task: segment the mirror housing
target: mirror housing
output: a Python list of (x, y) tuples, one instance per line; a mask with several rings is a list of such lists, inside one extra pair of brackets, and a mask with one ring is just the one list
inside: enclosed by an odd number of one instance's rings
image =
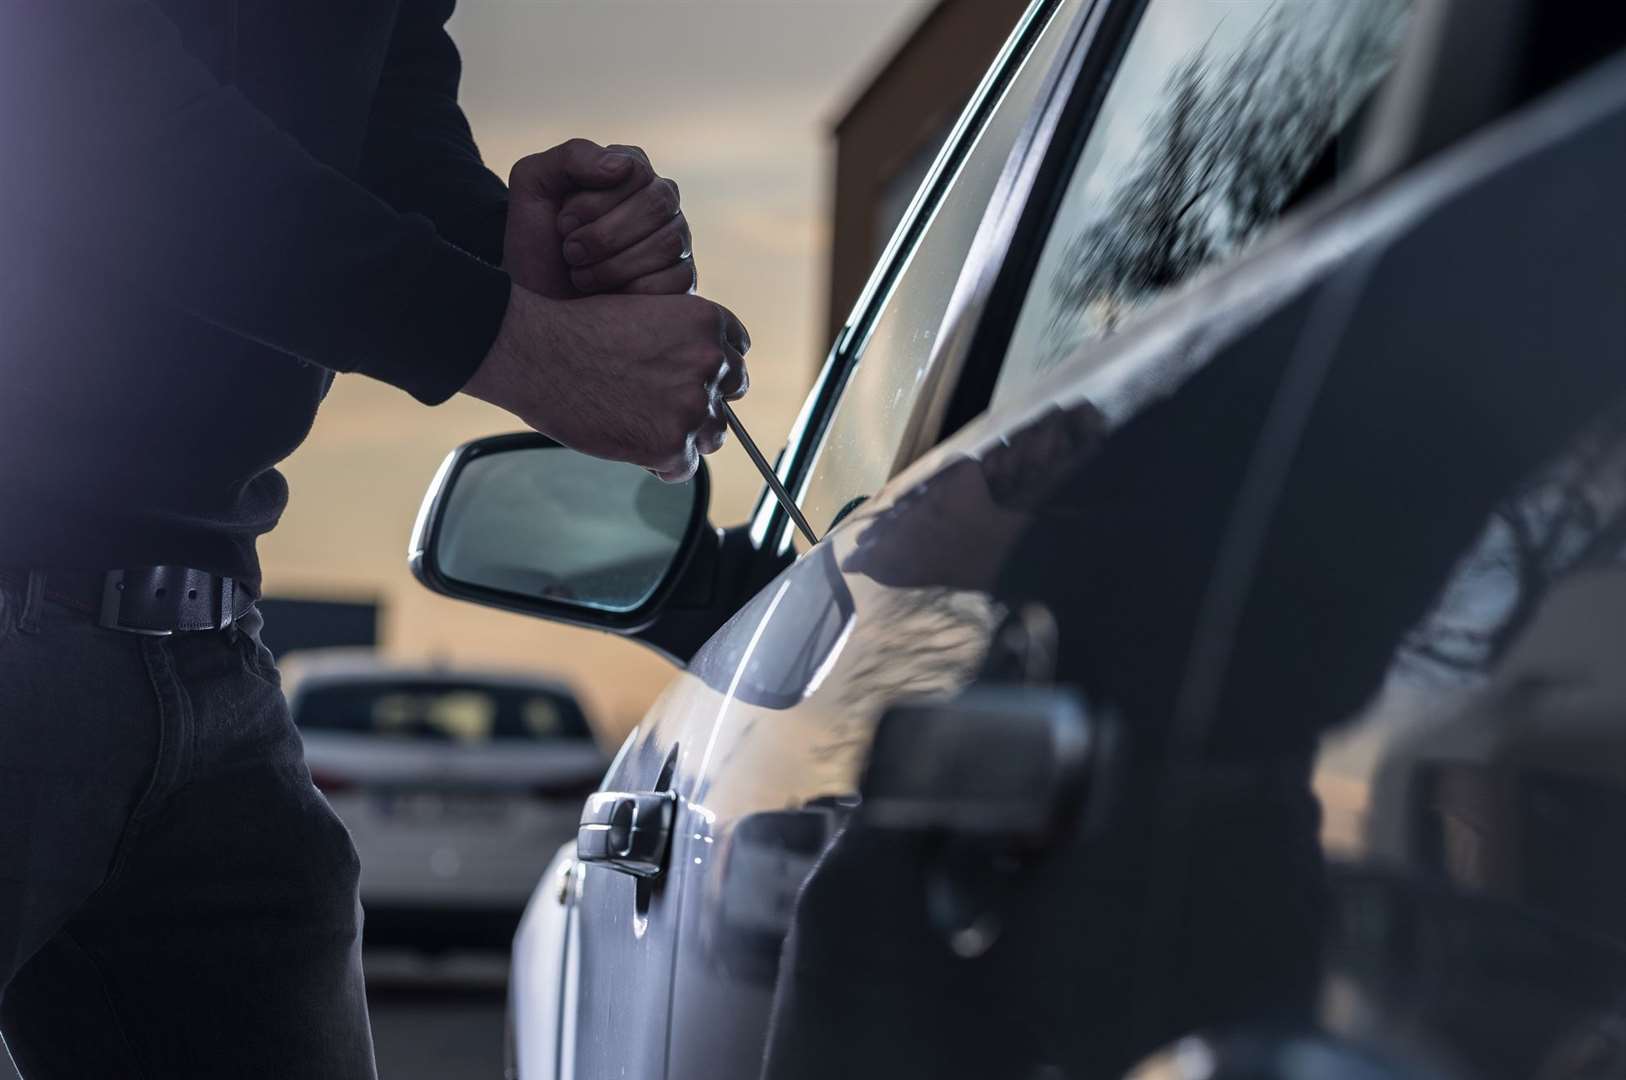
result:
[[(448, 524), (465, 513), (466, 496), (461, 495), (472, 469), (500, 455), (551, 452), (585, 458), (540, 434), (530, 432), (481, 438), (456, 449), (441, 465), (422, 503), (409, 548), (409, 562), (415, 577), (431, 591), (462, 600), (571, 625), (607, 631), (640, 641), (679, 665), (685, 665), (705, 641), (755, 593), (794, 558), (757, 547), (747, 526), (721, 530), (707, 523), (711, 479), (704, 460), (693, 481), (676, 487), (691, 492), (688, 516), (673, 539), (670, 562), (633, 605), (587, 606), (544, 590), (494, 586), (492, 582), (471, 581), (446, 565), (445, 552)], [(537, 524), (550, 520), (546, 507), (533, 506), (528, 517), (521, 506), (513, 524), (534, 531)], [(643, 473), (634, 466), (615, 466), (641, 482)], [(601, 469), (612, 465), (588, 458)], [(675, 489), (664, 485), (651, 490), (669, 492)]]

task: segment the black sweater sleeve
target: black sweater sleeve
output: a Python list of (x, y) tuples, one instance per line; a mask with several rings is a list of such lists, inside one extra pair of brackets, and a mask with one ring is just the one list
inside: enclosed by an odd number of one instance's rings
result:
[(455, 6), (455, 0), (403, 0), (370, 120), (363, 167), (363, 182), (399, 211), (421, 213), (434, 222), (443, 237), (494, 265), (500, 264), (507, 207), (507, 188), (483, 163), (468, 123), (457, 101), (462, 65), (456, 48), (444, 27)]
[[(424, 217), (402, 213), (343, 174), (321, 163), (188, 51), (173, 23), (147, 0), (52, 0), (0, 6), (0, 145), (5, 147), (2, 212), (24, 229), (39, 230), (88, 263), (115, 269), (136, 289), (241, 336), (337, 371), (359, 371), (401, 387), (429, 404), (443, 400), (461, 388), (490, 347), (507, 304), (508, 276), (444, 239)], [(95, 297), (85, 297), (87, 315), (95, 311)]]

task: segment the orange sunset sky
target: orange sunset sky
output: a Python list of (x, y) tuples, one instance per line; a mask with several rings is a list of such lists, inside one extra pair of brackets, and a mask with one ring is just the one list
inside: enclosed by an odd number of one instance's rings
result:
[[(779, 447), (828, 343), (823, 340), (830, 162), (829, 124), (896, 43), (932, 5), (928, 0), (462, 0), (451, 27), (465, 58), (464, 105), (488, 163), (503, 176), (516, 158), (573, 137), (642, 145), (662, 172), (679, 181), (693, 231), (703, 293), (735, 310), (751, 329), (753, 390), (738, 412), (770, 455)], [(640, 647), (603, 635), (553, 626), (433, 596), (412, 581), (403, 560), (408, 534), (424, 489), (445, 452), (466, 439), (517, 427), (504, 413), (464, 397), (428, 410), (398, 391), (359, 377), (340, 377), (307, 444), (284, 466), (294, 494), (282, 526), (262, 543), (267, 591), (275, 595), (379, 597), (385, 605), (381, 629), (385, 650), (399, 657), (544, 670), (574, 683), (608, 739), (631, 727), (672, 672), (668, 664)], [(720, 525), (744, 519), (761, 485), (740, 448), (731, 443), (711, 460), (715, 481), (712, 520)]]

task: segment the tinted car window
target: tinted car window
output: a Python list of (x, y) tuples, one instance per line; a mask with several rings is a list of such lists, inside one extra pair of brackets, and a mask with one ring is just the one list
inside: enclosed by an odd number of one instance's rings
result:
[(1114, 76), (1050, 230), (995, 392), (995, 401), (1065, 362), (1081, 345), (1110, 333), (1138, 308), (1208, 265), (1240, 252), (1298, 198), (1335, 175), (1346, 162), (1356, 117), (1397, 54), (1410, 0), (1362, 0), (1347, 4), (1315, 0), (1151, 0)]
[(304, 730), (448, 741), (460, 743), (590, 737), (584, 716), (574, 700), (565, 695), (534, 688), (440, 682), (389, 682), (320, 684), (298, 694), (295, 705), (296, 723)]
[(820, 442), (800, 502), (811, 524), (822, 532), (853, 499), (875, 492), (895, 472), (898, 451), (922, 389), (951, 295), (991, 197), (1022, 127), (1029, 119), (1080, 0), (1061, 3), (983, 129), (914, 249), (903, 257), (906, 263), (875, 323), (857, 349), (850, 377)]

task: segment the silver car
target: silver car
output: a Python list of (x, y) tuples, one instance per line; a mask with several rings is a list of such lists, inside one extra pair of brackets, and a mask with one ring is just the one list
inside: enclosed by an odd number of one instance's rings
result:
[(574, 835), (582, 797), (595, 786), (607, 763), (570, 688), (534, 675), (475, 674), (435, 668), (391, 666), (370, 657), (302, 661), (296, 656), (286, 663), (291, 711), (302, 733), (312, 777), (351, 832), (362, 863), (361, 891), (368, 943), (429, 948), (506, 947), (538, 875), (559, 842)]

